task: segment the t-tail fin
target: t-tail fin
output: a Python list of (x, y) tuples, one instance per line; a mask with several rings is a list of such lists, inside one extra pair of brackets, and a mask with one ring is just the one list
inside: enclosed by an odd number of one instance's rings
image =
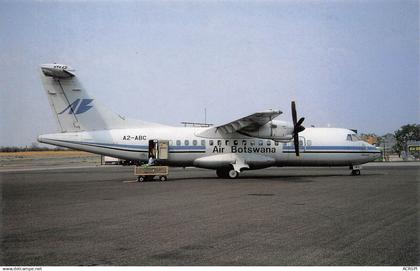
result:
[(91, 98), (78, 79), (74, 71), (70, 66), (58, 64), (43, 64), (41, 68), (42, 83), (47, 94), (50, 105), (58, 122), (62, 132), (71, 132), (97, 130), (127, 128), (140, 128), (146, 126), (156, 126), (156, 124), (127, 119), (117, 114), (96, 102), (95, 98)]

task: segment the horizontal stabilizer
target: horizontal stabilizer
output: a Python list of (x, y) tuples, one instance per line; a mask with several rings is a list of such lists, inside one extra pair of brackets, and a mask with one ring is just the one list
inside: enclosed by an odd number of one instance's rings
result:
[(43, 64), (42, 66), (41, 64), (41, 69), (44, 75), (46, 76), (63, 79), (74, 77), (76, 75), (72, 72), (74, 71), (70, 66), (59, 64)]

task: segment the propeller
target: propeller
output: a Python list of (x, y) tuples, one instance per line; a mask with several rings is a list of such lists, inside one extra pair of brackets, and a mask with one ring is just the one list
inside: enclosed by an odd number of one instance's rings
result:
[(297, 115), (295, 101), (292, 101), (291, 103), (291, 107), (293, 123), (293, 138), (296, 156), (299, 156), (299, 140), (298, 133), (303, 131), (305, 128), (302, 124), (305, 118), (303, 117), (298, 120), (297, 119)]

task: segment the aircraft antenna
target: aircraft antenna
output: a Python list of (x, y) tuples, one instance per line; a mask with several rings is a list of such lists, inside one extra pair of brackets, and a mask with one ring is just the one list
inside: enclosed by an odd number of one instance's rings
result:
[(204, 110), (204, 124), (207, 124), (207, 111), (205, 107)]

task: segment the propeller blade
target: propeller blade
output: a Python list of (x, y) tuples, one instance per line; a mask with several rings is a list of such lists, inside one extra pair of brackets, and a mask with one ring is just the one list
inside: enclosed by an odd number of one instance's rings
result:
[(294, 142), (295, 152), (296, 156), (299, 156), (299, 144), (298, 135), (296, 132), (294, 136), (293, 139), (294, 137)]
[(293, 125), (296, 126), (297, 120), (297, 115), (296, 110), (295, 101), (292, 101), (291, 104), (292, 117), (293, 121)]
[(303, 122), (305, 118), (303, 117), (301, 118), (300, 118), (298, 122), (297, 122), (295, 126), (301, 126), (301, 125)]
[(293, 137), (295, 152), (296, 156), (299, 156), (299, 138), (298, 133), (303, 131), (306, 128), (301, 124), (304, 122), (305, 118), (304, 117), (300, 118), (297, 122), (297, 116), (295, 100), (291, 102), (291, 107), (293, 123)]
[(303, 126), (298, 126), (296, 132), (297, 134), (305, 130), (305, 127)]

